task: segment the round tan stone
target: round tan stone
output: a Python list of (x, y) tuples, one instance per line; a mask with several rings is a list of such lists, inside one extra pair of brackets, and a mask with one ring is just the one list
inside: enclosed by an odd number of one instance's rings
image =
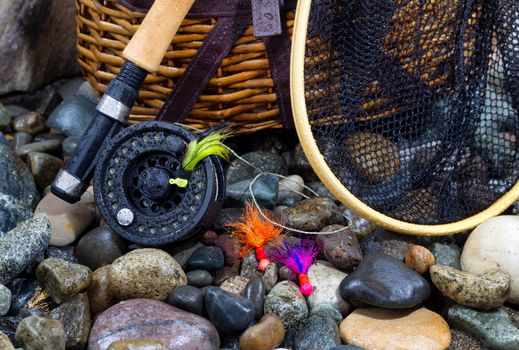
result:
[(233, 293), (238, 295), (242, 295), (244, 290), (246, 286), (250, 279), (244, 276), (232, 276), (224, 281), (220, 286), (220, 288), (228, 292)]
[(425, 273), (431, 266), (435, 264), (435, 260), (434, 256), (431, 251), (424, 247), (419, 245), (413, 245), (406, 254), (405, 259), (405, 264), (409, 267), (413, 269), (417, 272), (421, 274)]
[(259, 323), (247, 329), (242, 335), (239, 342), (240, 350), (270, 350), (275, 348), (283, 342), (285, 336), (284, 323), (279, 317), (273, 314), (266, 314), (260, 319)]
[(0, 331), (0, 349), (5, 350), (13, 350), (15, 349), (8, 337), (4, 333)]
[(176, 260), (167, 253), (159, 249), (147, 248), (132, 251), (116, 259), (112, 264), (109, 273), (109, 278), (110, 292), (116, 297), (121, 300), (137, 298), (147, 298), (159, 300), (165, 300), (176, 286), (187, 284), (187, 279), (186, 275)]
[(515, 304), (519, 304), (519, 216), (503, 215), (488, 220), (480, 225), (472, 231), (464, 246), (461, 257), (461, 264), (462, 270), (475, 274), (482, 274), (491, 269), (498, 268), (509, 273), (511, 280), (511, 292), (506, 301)]
[(448, 348), (451, 341), (451, 334), (447, 322), (439, 315), (424, 308), (407, 310), (393, 310), (377, 308), (364, 308), (356, 310), (343, 320), (340, 326), (341, 339), (345, 343), (356, 345), (366, 350), (444, 350)]

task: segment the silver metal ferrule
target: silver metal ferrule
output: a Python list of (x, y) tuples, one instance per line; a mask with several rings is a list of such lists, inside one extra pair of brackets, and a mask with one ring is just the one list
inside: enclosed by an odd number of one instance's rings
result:
[(87, 187), (78, 179), (62, 168), (58, 173), (54, 181), (53, 185), (69, 195), (76, 197), (80, 197), (85, 191)]
[(99, 101), (96, 109), (103, 114), (124, 124), (128, 123), (128, 117), (130, 113), (130, 108), (121, 102), (105, 93)]

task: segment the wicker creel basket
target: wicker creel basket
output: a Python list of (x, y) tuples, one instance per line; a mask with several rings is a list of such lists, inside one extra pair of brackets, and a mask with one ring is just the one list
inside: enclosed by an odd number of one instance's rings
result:
[[(224, 121), (232, 123), (239, 135), (266, 129), (278, 129), (282, 128), (278, 103), (264, 40), (253, 36), (253, 27), (249, 25), (236, 42), (200, 96), (183, 122), (197, 128), (204, 129)], [(78, 48), (78, 61), (84, 76), (96, 91), (103, 93), (109, 83), (115, 76), (124, 62), (122, 55), (123, 50), (144, 17), (144, 13), (133, 11), (114, 0), (76, 0), (77, 12)], [(138, 101), (131, 111), (130, 122), (136, 122), (155, 119), (172, 90), (213, 28), (216, 22), (216, 18), (191, 18), (187, 17), (183, 22), (176, 36), (173, 40), (156, 75), (148, 75), (140, 91)], [(291, 10), (285, 12), (288, 34), (292, 33), (294, 14)]]

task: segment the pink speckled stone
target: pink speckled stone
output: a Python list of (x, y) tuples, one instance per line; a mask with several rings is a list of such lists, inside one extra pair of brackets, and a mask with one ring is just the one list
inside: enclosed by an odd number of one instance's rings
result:
[(99, 315), (93, 326), (89, 337), (88, 350), (106, 350), (110, 344), (117, 340), (128, 339), (149, 338), (158, 339), (171, 350), (177, 349), (188, 350), (218, 350), (220, 341), (216, 328), (206, 319), (197, 315), (184, 311), (157, 300), (147, 299), (131, 299), (119, 303), (111, 307)]

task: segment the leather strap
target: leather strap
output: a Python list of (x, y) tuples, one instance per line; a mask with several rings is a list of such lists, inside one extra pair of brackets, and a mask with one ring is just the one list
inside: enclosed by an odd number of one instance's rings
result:
[[(217, 21), (211, 32), (204, 41), (184, 73), (176, 83), (171, 94), (159, 112), (158, 119), (173, 122), (182, 122), (191, 111), (194, 104), (220, 66), (224, 58), (228, 55), (234, 44), (252, 20), (251, 0), (233, 0), (229, 1), (201, 0), (196, 0), (187, 17), (194, 18), (216, 17)], [(263, 37), (267, 52), (279, 110), (281, 122), (285, 128), (294, 128), (293, 124), (289, 82), (290, 40), (283, 11), (281, 17), (282, 35)], [(152, 5), (154, 0), (117, 0), (122, 4), (134, 10), (144, 12)], [(284, 9), (291, 9), (295, 8), (297, 0), (286, 0), (281, 2)]]
[(174, 122), (180, 122), (191, 112), (192, 108), (198, 97), (205, 89), (209, 81), (230, 51), (232, 47), (249, 23), (251, 19), (250, 15), (248, 16), (224, 17), (218, 19), (213, 29), (201, 46), (184, 73), (176, 83), (172, 92), (166, 101), (159, 113), (159, 119)]

